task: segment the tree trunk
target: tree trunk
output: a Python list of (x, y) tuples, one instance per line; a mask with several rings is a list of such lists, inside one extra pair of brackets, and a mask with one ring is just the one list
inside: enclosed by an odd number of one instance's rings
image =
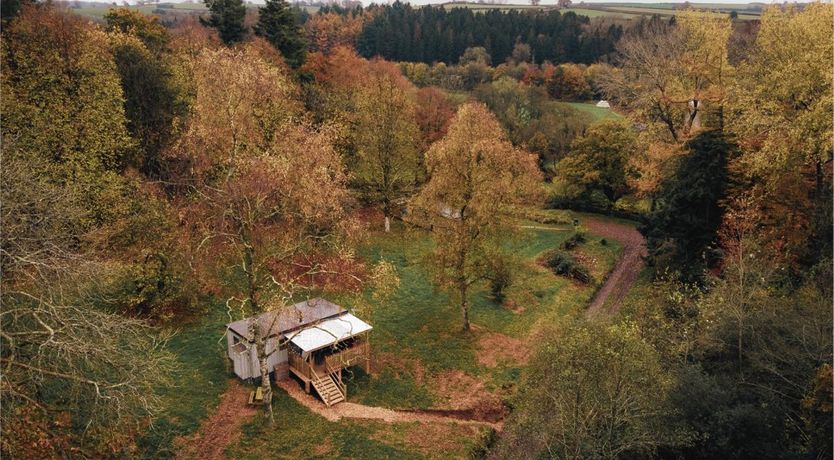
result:
[(248, 299), (252, 310), (257, 312), (259, 307), (257, 300), (257, 284), (256, 275), (254, 271), (254, 250), (251, 245), (245, 242), (244, 249), (244, 261), (243, 268), (246, 275), (247, 281)]
[(461, 298), (461, 309), (463, 317), (463, 330), (467, 332), (470, 331), (469, 313), (468, 309), (469, 309), (467, 298), (467, 286), (465, 282), (464, 282), (459, 285), (459, 290)]
[(700, 111), (701, 104), (701, 100), (697, 99), (691, 99), (688, 104), (689, 113), (687, 119), (686, 127), (689, 134), (695, 134), (701, 130)]
[(271, 381), (269, 376), (268, 357), (266, 346), (267, 339), (260, 334), (259, 328), (255, 322), (252, 322), (254, 326), (250, 326), (255, 335), (255, 345), (259, 363), (263, 396), (268, 418), (268, 421), (271, 426), (274, 422), (274, 418), (272, 404), (272, 394)]

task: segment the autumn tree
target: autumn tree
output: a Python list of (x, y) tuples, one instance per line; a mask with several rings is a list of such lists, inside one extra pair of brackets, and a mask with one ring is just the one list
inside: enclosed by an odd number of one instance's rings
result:
[(430, 148), (425, 158), (430, 179), (412, 203), (413, 217), (431, 228), (436, 245), (431, 261), (437, 283), (453, 293), (461, 309), (464, 330), (470, 330), (469, 307), (470, 289), (475, 283), (484, 279), (490, 265), (489, 252), (497, 248), (496, 242), (507, 227), (506, 213), (513, 206), (533, 196), (541, 176), (537, 169), (535, 156), (516, 148), (509, 142), (494, 115), (483, 104), (467, 103), (459, 108), (449, 127), (447, 134)]
[(242, 0), (204, 0), (210, 12), (208, 19), (200, 18), (201, 23), (217, 30), (221, 39), (225, 44), (230, 45), (237, 43), (243, 40), (247, 30), (244, 24), (244, 19), (246, 15), (246, 6)]
[(48, 5), (25, 6), (18, 18), (4, 32), (2, 74), (4, 159), (42, 159), (45, 169), (42, 173), (58, 184), (62, 184), (79, 192), (76, 196), (87, 211), (83, 219), (91, 225), (112, 221), (123, 216), (130, 199), (123, 195), (125, 182), (119, 174), (125, 159), (135, 146), (127, 129), (120, 78), (107, 35), (98, 28), (92, 27), (76, 16)]
[[(199, 250), (207, 258), (208, 272), (228, 270), (238, 274), (240, 281), (229, 294), (227, 303), (234, 312), (242, 317), (282, 308), (308, 287), (306, 277), (321, 268), (317, 263), (300, 263), (298, 258), (333, 249), (340, 229), (348, 225), (344, 213), (347, 196), (343, 167), (327, 132), (314, 129), (304, 120), (297, 89), (287, 74), (262, 58), (253, 46), (238, 50), (203, 51), (194, 64), (196, 94), (187, 130), (177, 147), (176, 154), (190, 166), (182, 179), (187, 186), (190, 212), (189, 220)], [(261, 368), (261, 378), (268, 415), (272, 421), (271, 393), (265, 332), (253, 320), (251, 330)], [(222, 268), (223, 261), (229, 261), (230, 267)]]
[(583, 67), (575, 64), (561, 64), (555, 68), (554, 72), (545, 82), (548, 92), (553, 99), (568, 100), (586, 100), (591, 98), (591, 88), (585, 76), (585, 71)]
[(612, 204), (629, 191), (629, 178), (635, 174), (630, 168), (629, 160), (639, 149), (636, 133), (628, 123), (619, 121), (607, 121), (591, 126), (585, 134), (574, 141), (569, 154), (556, 165), (556, 175), (579, 195), (587, 195), (594, 190), (600, 190)]
[(415, 107), (403, 87), (397, 85), (391, 77), (385, 74), (374, 77), (359, 89), (356, 95), (357, 118), (355, 131), (357, 152), (357, 161), (353, 169), (357, 180), (373, 201), (380, 203), (385, 219), (385, 232), (390, 231), (390, 220), (394, 213), (398, 201), (414, 188), (422, 176), (420, 154), (418, 149), (419, 133), (415, 118)]
[(426, 149), (434, 142), (438, 140), (444, 136), (449, 122), (454, 114), (454, 109), (450, 102), (444, 93), (436, 88), (432, 87), (426, 87), (418, 90), (416, 94), (416, 106), (420, 108), (416, 112), (416, 120), (422, 135), (423, 144)]
[[(830, 239), (831, 175), (832, 148), (830, 118), (832, 107), (830, 71), (834, 52), (827, 26), (834, 16), (831, 5), (812, 3), (802, 10), (771, 8), (765, 12), (752, 54), (739, 68), (737, 83), (732, 90), (732, 100), (728, 123), (730, 129), (737, 137), (744, 153), (730, 166), (756, 185), (761, 220), (771, 235), (771, 240), (788, 246), (793, 257), (809, 257), (809, 241), (826, 241)], [(809, 239), (808, 234), (819, 235)]]
[(471, 47), (466, 49), (459, 59), (459, 65), (464, 66), (471, 64), (479, 64), (489, 66), (491, 63), (491, 56), (484, 47)]
[(338, 47), (354, 47), (358, 36), (362, 32), (363, 16), (355, 13), (340, 14), (333, 12), (315, 14), (304, 23), (306, 38), (312, 52), (320, 52), (328, 54)]
[(626, 456), (648, 456), (659, 448), (685, 445), (686, 434), (681, 424), (673, 420), (674, 408), (670, 401), (673, 384), (672, 376), (665, 371), (655, 350), (641, 338), (632, 324), (609, 325), (599, 322), (587, 323), (575, 320), (566, 321), (547, 334), (548, 339), (532, 359), (529, 372), (522, 383), (515, 410), (507, 425), (506, 431), (492, 455), (496, 458), (620, 458)]
[(140, 39), (145, 46), (152, 52), (157, 54), (165, 48), (169, 40), (168, 34), (165, 28), (159, 21), (159, 17), (155, 16), (148, 16), (136, 10), (128, 8), (115, 8), (108, 10), (104, 17), (105, 22), (109, 31), (116, 31), (135, 36)]
[(306, 47), (302, 30), (297, 23), (295, 15), (286, 0), (267, 0), (266, 4), (259, 9), (258, 21), (254, 28), (255, 34), (264, 37), (275, 49), (279, 50), (286, 61), (291, 67), (296, 68), (303, 64)]
[(733, 72), (728, 60), (728, 42), (732, 26), (728, 17), (693, 11), (686, 11), (676, 16), (674, 26), (657, 18), (616, 45), (623, 61), (621, 71), (610, 72), (602, 87), (607, 96), (632, 109), (638, 117), (647, 122), (660, 124), (665, 128), (668, 140), (678, 143), (703, 127), (722, 128), (724, 102)]
[(308, 86), (307, 94), (315, 95), (315, 99), (308, 102), (308, 107), (312, 106), (317, 120), (326, 120), (339, 131), (337, 147), (353, 175), (354, 182), (367, 200), (383, 209), (386, 230), (390, 229), (390, 219), (395, 215), (397, 207), (423, 177), (420, 147), (420, 131), (416, 121), (413, 86), (402, 76), (398, 67), (392, 63), (379, 60), (365, 60), (350, 49), (339, 46), (329, 55), (315, 53), (304, 67), (315, 75), (316, 84)]
[(0, 445), (5, 456), (50, 458), (76, 452), (86, 456), (130, 456), (136, 433), (159, 413), (158, 387), (168, 383), (173, 362), (165, 349), (165, 339), (142, 320), (113, 313), (124, 306), (120, 299), (104, 298), (98, 294), (115, 276), (111, 258), (135, 240), (129, 229), (145, 215), (132, 181), (122, 175), (126, 154), (135, 147), (126, 127), (122, 88), (108, 37), (101, 29), (49, 4), (25, 6), (18, 17), (4, 30), (2, 64), (3, 126), (3, 169), (0, 178), (0, 200), (3, 204), (0, 255), (3, 286), (0, 302), (0, 361), (3, 377), (0, 387), (0, 421), (7, 430)]

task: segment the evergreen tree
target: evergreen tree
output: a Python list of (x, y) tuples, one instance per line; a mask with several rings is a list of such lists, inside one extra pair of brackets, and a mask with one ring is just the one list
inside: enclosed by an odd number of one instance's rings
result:
[(263, 37), (279, 50), (288, 64), (295, 68), (299, 67), (304, 61), (306, 46), (302, 30), (298, 25), (294, 14), (285, 0), (267, 0), (265, 6), (259, 9), (259, 18), (254, 30), (257, 35)]
[(230, 45), (242, 41), (246, 32), (246, 28), (244, 25), (244, 19), (246, 12), (246, 7), (242, 0), (204, 0), (210, 11), (210, 15), (208, 20), (201, 18), (200, 20), (203, 25), (217, 29), (221, 39), (225, 44)]
[(680, 159), (674, 175), (662, 186), (659, 198), (659, 208), (649, 217), (647, 236), (651, 260), (659, 272), (667, 267), (686, 271), (681, 274), (690, 279), (698, 276), (701, 268), (713, 261), (704, 258), (708, 247), (714, 243), (718, 228), (722, 221), (723, 209), (719, 204), (724, 198), (728, 180), (727, 161), (735, 152), (737, 146), (727, 141), (719, 131), (707, 131), (687, 142), (684, 147), (689, 153)]

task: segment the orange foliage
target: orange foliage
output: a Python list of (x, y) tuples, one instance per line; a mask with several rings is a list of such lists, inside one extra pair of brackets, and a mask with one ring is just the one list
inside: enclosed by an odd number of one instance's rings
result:
[(363, 16), (354, 14), (342, 15), (334, 13), (312, 15), (304, 26), (310, 51), (330, 54), (336, 47), (353, 47), (364, 23)]
[(302, 70), (313, 73), (317, 82), (337, 88), (348, 89), (355, 89), (367, 83), (368, 77), (376, 77), (387, 76), (399, 87), (403, 90), (409, 90), (412, 86), (402, 74), (398, 66), (394, 63), (380, 59), (367, 60), (358, 55), (351, 47), (338, 46), (329, 55), (319, 52), (310, 54)]
[(421, 131), (424, 143), (427, 146), (442, 138), (446, 133), (450, 121), (455, 112), (453, 107), (444, 93), (436, 88), (430, 87), (426, 87), (418, 90), (416, 94), (416, 103), (419, 108), (416, 112), (416, 120)]
[(183, 18), (169, 33), (171, 37), (170, 48), (176, 52), (180, 52), (194, 56), (202, 50), (206, 48), (217, 48), (222, 44), (216, 30), (204, 26), (198, 21), (196, 17), (190, 15)]

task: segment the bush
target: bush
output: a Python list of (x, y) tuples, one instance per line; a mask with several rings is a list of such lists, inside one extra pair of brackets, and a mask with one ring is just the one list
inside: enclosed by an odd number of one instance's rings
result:
[(491, 262), (491, 272), (489, 277), (490, 285), (490, 290), (491, 296), (496, 303), (501, 304), (505, 301), (505, 290), (512, 284), (512, 269), (510, 260), (506, 257), (495, 257)]
[(600, 240), (600, 244), (603, 246), (607, 246), (608, 244), (607, 240), (604, 238)]
[(588, 283), (592, 280), (589, 269), (578, 262), (574, 257), (562, 251), (553, 251), (546, 256), (545, 263), (555, 274), (573, 279), (582, 283)]
[(192, 311), (196, 301), (194, 297), (195, 287), (190, 285), (179, 269), (173, 265), (165, 255), (158, 253), (150, 253), (145, 256), (144, 260), (129, 264), (114, 263), (112, 276), (103, 280), (98, 297), (103, 300), (101, 307), (112, 311), (159, 321), (169, 321), (179, 314)]
[(574, 234), (562, 243), (561, 248), (567, 250), (571, 250), (575, 248), (581, 244), (587, 242), (584, 232), (576, 231)]

